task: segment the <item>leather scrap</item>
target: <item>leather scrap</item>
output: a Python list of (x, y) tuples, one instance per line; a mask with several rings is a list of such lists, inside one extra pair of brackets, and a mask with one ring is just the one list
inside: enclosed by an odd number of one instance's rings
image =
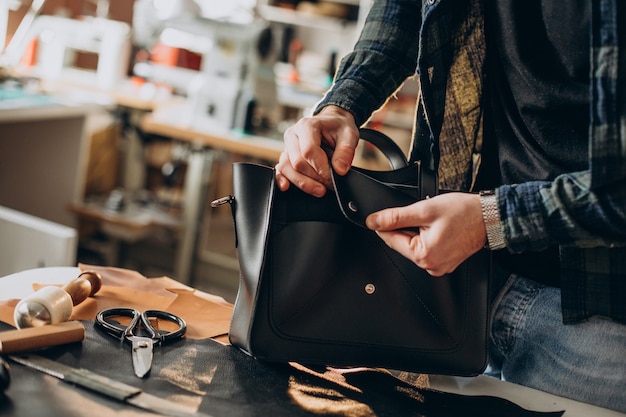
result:
[[(70, 319), (75, 320), (86, 320), (93, 321), (99, 310), (112, 307), (130, 307), (142, 311), (146, 309), (161, 309), (169, 311), (180, 316), (187, 322), (188, 328), (186, 337), (192, 339), (214, 338), (225, 343), (232, 313), (232, 305), (220, 297), (197, 290), (167, 277), (148, 278), (137, 272), (121, 268), (96, 266), (79, 264), (81, 271), (94, 270), (101, 275), (103, 283), (102, 287), (94, 296), (75, 306)], [(0, 301), (0, 321), (15, 327), (13, 320), (13, 311), (19, 300), (12, 299)], [(34, 282), (33, 292), (43, 286)]]

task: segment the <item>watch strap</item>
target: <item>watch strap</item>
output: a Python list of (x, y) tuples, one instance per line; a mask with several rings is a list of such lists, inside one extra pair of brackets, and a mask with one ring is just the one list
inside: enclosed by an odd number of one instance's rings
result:
[(487, 243), (486, 247), (492, 250), (496, 250), (504, 248), (506, 245), (503, 232), (501, 226), (501, 221), (498, 208), (497, 197), (494, 190), (479, 191), (479, 193), (483, 219), (485, 224), (487, 237)]

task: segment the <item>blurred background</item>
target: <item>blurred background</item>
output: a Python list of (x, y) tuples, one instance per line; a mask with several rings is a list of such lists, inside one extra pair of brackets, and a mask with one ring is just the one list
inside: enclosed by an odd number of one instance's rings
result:
[[(339, 59), (353, 47), (372, 0), (107, 0), (0, 0), (0, 182), (0, 276), (34, 267), (82, 263), (132, 268), (147, 276), (168, 276), (233, 300), (238, 284), (238, 268), (230, 207), (211, 208), (209, 202), (231, 192), (231, 163), (248, 160), (273, 166), (282, 148), (282, 132), (299, 118), (309, 114), (331, 84)], [(374, 115), (367, 125), (388, 133), (407, 151), (410, 141), (417, 86), (410, 79), (396, 96)], [(376, 169), (385, 165), (375, 150), (361, 145), (356, 163)]]

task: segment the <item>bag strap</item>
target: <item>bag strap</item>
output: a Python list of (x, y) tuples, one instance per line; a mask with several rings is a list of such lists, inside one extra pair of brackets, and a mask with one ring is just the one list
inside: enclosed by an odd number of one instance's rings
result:
[(431, 139), (431, 131), (426, 121), (427, 120), (424, 109), (423, 100), (419, 100), (417, 111), (417, 119), (414, 131), (414, 135), (409, 153), (409, 162), (412, 163), (419, 161), (422, 179), (423, 195), (433, 196), (439, 194), (437, 166), (440, 158), (438, 144)]

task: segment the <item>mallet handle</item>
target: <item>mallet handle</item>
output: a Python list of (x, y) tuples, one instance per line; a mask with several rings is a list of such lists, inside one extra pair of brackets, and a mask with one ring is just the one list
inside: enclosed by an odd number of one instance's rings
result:
[(102, 280), (99, 274), (93, 271), (84, 271), (75, 279), (65, 284), (62, 288), (65, 291), (70, 295), (73, 305), (75, 306), (83, 302), (87, 298), (93, 295), (99, 291), (102, 285)]

